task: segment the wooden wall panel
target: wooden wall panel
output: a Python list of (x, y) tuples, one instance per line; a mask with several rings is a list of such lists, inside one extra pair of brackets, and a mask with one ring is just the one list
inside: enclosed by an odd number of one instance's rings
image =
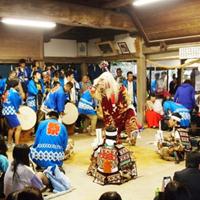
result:
[(25, 58), (30, 57), (34, 59), (39, 59), (39, 60), (43, 59), (44, 55), (43, 38), (43, 33), (41, 30), (37, 30), (28, 28), (28, 29), (16, 27), (6, 26), (2, 25), (1, 27), (0, 25), (0, 61), (7, 60), (17, 60), (21, 58)]

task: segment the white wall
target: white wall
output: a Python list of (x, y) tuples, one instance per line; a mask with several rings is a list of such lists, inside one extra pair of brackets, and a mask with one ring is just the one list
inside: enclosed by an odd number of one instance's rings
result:
[(131, 53), (135, 53), (136, 52), (135, 45), (135, 39), (137, 38), (130, 37), (129, 34), (123, 34), (115, 36), (115, 47), (119, 50), (120, 50), (117, 44), (119, 42), (126, 42), (127, 46), (128, 46), (129, 50)]
[(77, 44), (76, 40), (72, 40), (56, 39), (51, 39), (50, 42), (46, 43), (44, 43), (44, 56), (47, 57), (77, 57)]
[[(121, 52), (117, 43), (120, 42), (126, 42), (127, 45), (131, 53), (135, 53), (136, 49), (135, 51), (135, 38), (131, 37), (127, 34), (120, 34), (122, 35), (117, 35), (115, 36), (115, 40), (112, 42), (114, 46), (114, 47), (119, 53), (120, 55), (121, 53)], [(88, 45), (88, 56), (100, 56), (102, 55), (100, 51), (97, 48), (96, 43), (102, 41), (99, 38), (95, 39), (89, 40)]]
[[(51, 39), (50, 42), (46, 43), (44, 43), (44, 56), (47, 57), (77, 57), (77, 41), (75, 40), (54, 39)], [(121, 55), (121, 52), (117, 44), (119, 42), (126, 42), (127, 45), (131, 53), (134, 53), (135, 51), (135, 38), (130, 37), (128, 34), (121, 34), (123, 35), (119, 35), (115, 36), (115, 40), (113, 42), (114, 47)], [(102, 55), (100, 51), (98, 49), (96, 45), (96, 43), (101, 41), (98, 37), (97, 39), (93, 39), (88, 41), (87, 45), (88, 51), (88, 56), (92, 57), (93, 56), (100, 56)]]
[(99, 39), (91, 39), (93, 40), (89, 40), (88, 43), (88, 56), (100, 56), (101, 54), (99, 50), (97, 48), (96, 43), (102, 41)]

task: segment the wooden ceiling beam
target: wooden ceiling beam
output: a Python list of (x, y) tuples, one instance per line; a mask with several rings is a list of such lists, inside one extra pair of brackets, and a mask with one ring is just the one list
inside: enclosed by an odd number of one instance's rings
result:
[(116, 1), (108, 2), (109, 3), (104, 3), (102, 7), (104, 8), (111, 9), (122, 7), (126, 6), (133, 3), (133, 0), (114, 0)]
[(111, 29), (122, 30), (135, 31), (136, 29), (129, 15), (125, 13), (116, 12), (104, 9), (96, 8), (75, 4), (68, 3), (63, 1), (49, 0), (33, 0), (35, 1), (29, 0), (0, 0), (0, 17), (10, 17), (30, 19), (37, 20), (44, 20), (53, 21), (57, 23), (62, 24), (69, 26), (90, 27), (94, 28)]
[(56, 38), (60, 35), (69, 31), (73, 28), (75, 27), (67, 26), (59, 25), (61, 26), (57, 26), (56, 29), (57, 30), (52, 30), (49, 32), (45, 34), (44, 39), (45, 37), (45, 42), (47, 42), (52, 38)]
[(133, 7), (127, 7), (127, 10), (132, 19), (133, 23), (134, 23), (138, 30), (139, 34), (141, 34), (141, 35), (146, 43), (148, 44), (149, 43), (149, 39), (148, 36), (145, 31), (142, 24), (141, 23), (137, 16), (136, 12)]
[(167, 45), (167, 51), (165, 52), (161, 51), (160, 46), (153, 46), (149, 47), (143, 46), (143, 53), (147, 55), (148, 54), (153, 54), (162, 53), (171, 52), (178, 51), (180, 47), (181, 48), (190, 47), (200, 46), (200, 42), (191, 42), (193, 43), (189, 43), (175, 44)]
[(81, 62), (90, 63), (99, 63), (103, 60), (112, 61), (133, 61), (138, 59), (136, 55), (131, 53), (129, 54), (123, 54), (111, 56), (103, 56), (85, 57), (75, 57), (77, 58), (71, 57), (46, 57), (44, 58), (45, 62), (56, 63), (83, 63)]

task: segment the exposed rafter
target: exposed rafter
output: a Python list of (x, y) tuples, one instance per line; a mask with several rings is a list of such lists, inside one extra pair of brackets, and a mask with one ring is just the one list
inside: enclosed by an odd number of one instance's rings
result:
[(69, 26), (78, 26), (98, 28), (108, 28), (112, 29), (134, 31), (135, 27), (129, 15), (128, 14), (116, 12), (105, 9), (96, 8), (80, 5), (68, 3), (63, 1), (47, 0), (20, 0), (22, 1), (16, 0), (0, 0), (0, 17), (10, 17), (27, 18), (37, 20), (48, 20), (52, 21)]
[(69, 31), (73, 28), (75, 27), (66, 26), (62, 25), (58, 25), (60, 26), (57, 26), (56, 30), (51, 31), (46, 34), (45, 35), (45, 40), (46, 42), (50, 40), (52, 38), (56, 38), (60, 35)]
[(122, 7), (126, 6), (133, 3), (133, 0), (113, 0), (112, 2), (104, 3), (102, 7), (105, 8), (109, 8), (110, 9)]

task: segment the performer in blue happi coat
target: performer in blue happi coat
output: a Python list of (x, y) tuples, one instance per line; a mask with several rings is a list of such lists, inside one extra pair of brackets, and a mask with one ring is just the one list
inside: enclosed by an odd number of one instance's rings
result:
[(43, 97), (44, 91), (44, 87), (42, 82), (41, 81), (41, 75), (38, 71), (34, 71), (36, 72), (33, 72), (33, 79), (29, 81), (27, 88), (28, 90), (27, 105), (32, 108), (36, 113), (37, 111), (42, 104)]
[(19, 81), (20, 81), (24, 92), (27, 92), (27, 86), (29, 79), (31, 75), (31, 69), (26, 66), (26, 61), (24, 59), (20, 59), (19, 64), (18, 72), (17, 75), (19, 79)]
[(191, 116), (190, 117), (190, 112), (187, 108), (180, 104), (174, 102), (170, 100), (166, 100), (168, 101), (164, 101), (163, 106), (164, 111), (166, 114), (173, 113), (178, 113), (180, 114), (182, 118), (181, 117), (180, 125), (181, 127), (185, 127), (186, 128), (190, 126)]
[(43, 168), (46, 168), (50, 166), (56, 166), (54, 165), (62, 166), (64, 157), (64, 153), (68, 142), (68, 134), (66, 129), (64, 125), (58, 121), (59, 116), (57, 112), (53, 111), (51, 111), (46, 115), (50, 118), (40, 122), (40, 123), (36, 132), (36, 136), (35, 141), (32, 147), (31, 146), (30, 155), (31, 159), (39, 166)]
[(65, 103), (72, 101), (71, 100), (71, 94), (70, 94), (73, 87), (73, 83), (72, 82), (68, 82), (64, 85), (65, 97)]
[(5, 118), (6, 119), (9, 126), (8, 135), (8, 145), (11, 145), (12, 143), (12, 139), (14, 131), (15, 133), (15, 144), (18, 144), (19, 142), (20, 135), (21, 131), (21, 126), (16, 114), (18, 111), (19, 113), (19, 108), (22, 103), (22, 99), (17, 90), (18, 89), (19, 81), (14, 79), (14, 80), (9, 81), (7, 86), (7, 90), (4, 94), (2, 100), (3, 98), (3, 105), (2, 114)]
[(58, 112), (60, 114), (62, 114), (64, 112), (65, 100), (65, 94), (64, 90), (60, 84), (60, 83), (56, 81), (54, 82), (52, 87), (53, 87), (47, 96), (43, 104), (48, 110), (52, 110)]
[(92, 96), (92, 91), (88, 89), (88, 90), (85, 91), (82, 95), (78, 104), (78, 109), (79, 113), (87, 116), (91, 121), (91, 128), (90, 133), (91, 135), (95, 135), (96, 131), (97, 118), (97, 114), (95, 109), (97, 105), (96, 106), (96, 102)]
[(6, 87), (6, 80), (7, 82), (6, 78), (4, 78), (0, 76), (0, 95), (1, 97), (4, 92)]

